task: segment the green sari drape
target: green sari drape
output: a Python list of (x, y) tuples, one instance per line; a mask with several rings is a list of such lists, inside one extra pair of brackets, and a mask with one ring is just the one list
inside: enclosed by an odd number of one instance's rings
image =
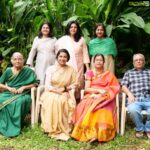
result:
[(113, 39), (108, 37), (104, 38), (96, 38), (92, 39), (89, 43), (89, 52), (90, 56), (92, 56), (91, 62), (91, 66), (92, 70), (94, 67), (93, 60), (95, 55), (100, 53), (103, 54), (105, 59), (104, 68), (105, 71), (108, 70), (112, 72), (113, 73), (115, 73), (115, 66), (114, 57), (116, 57), (117, 53), (117, 48), (115, 43)]
[(93, 56), (99, 53), (103, 54), (104, 55), (112, 55), (114, 58), (117, 54), (117, 50), (116, 45), (113, 39), (111, 38), (101, 38), (103, 39), (97, 38), (95, 38), (91, 40), (89, 44), (89, 52), (91, 56)]
[[(10, 92), (7, 90), (6, 90), (1, 93), (0, 94), (0, 134), (1, 134), (7, 137), (13, 137), (19, 135), (21, 130), (21, 125), (24, 119), (25, 115), (29, 112), (31, 101), (31, 99), (30, 90), (26, 90), (21, 94), (14, 94)], [(16, 75), (14, 75), (11, 69), (12, 68), (7, 68), (5, 72), (3, 74), (0, 79), (0, 83), (5, 84), (6, 84), (11, 87), (13, 87), (17, 89), (23, 86), (31, 84), (37, 84), (37, 81), (35, 73), (30, 68), (26, 67), (25, 67)]]

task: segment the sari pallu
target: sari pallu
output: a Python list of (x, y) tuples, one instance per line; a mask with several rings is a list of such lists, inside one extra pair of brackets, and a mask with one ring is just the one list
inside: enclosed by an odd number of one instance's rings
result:
[(108, 94), (105, 96), (101, 96), (97, 94), (97, 99), (94, 99), (95, 94), (86, 94), (78, 105), (73, 116), (74, 128), (72, 133), (71, 136), (77, 140), (82, 141), (88, 141), (94, 138), (98, 140), (99, 141), (108, 141), (114, 138), (117, 128), (116, 107), (115, 101), (115, 97), (119, 90), (119, 85), (116, 78), (115, 78), (113, 74), (108, 71), (105, 71), (101, 77), (102, 78), (96, 78), (93, 74), (92, 79), (91, 88), (97, 88), (103, 90), (107, 90)]
[[(20, 94), (14, 94), (10, 92), (7, 90), (6, 90), (1, 93), (0, 94), (0, 134), (1, 134), (7, 137), (13, 137), (19, 135), (21, 131), (21, 124), (22, 124), (26, 114), (29, 112), (31, 101), (30, 90), (27, 90)], [(5, 84), (6, 84), (11, 87), (13, 87), (17, 89), (23, 86), (31, 84), (37, 84), (36, 76), (33, 71), (29, 68), (28, 67), (24, 67), (17, 75), (13, 75), (11, 68), (8, 68), (3, 74), (0, 79), (0, 83)]]

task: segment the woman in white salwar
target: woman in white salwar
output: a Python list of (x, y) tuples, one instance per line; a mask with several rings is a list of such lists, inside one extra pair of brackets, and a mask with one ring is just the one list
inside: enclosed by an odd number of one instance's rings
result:
[(65, 63), (69, 60), (70, 56), (67, 50), (66, 49), (62, 49), (58, 51), (56, 58), (58, 62), (54, 64), (56, 65), (51, 66), (47, 69), (46, 74), (45, 90), (44, 92), (41, 96), (42, 105), (41, 114), (42, 127), (45, 133), (47, 133), (49, 137), (56, 139), (67, 141), (70, 137), (70, 132), (72, 128), (71, 121), (72, 115), (74, 110), (76, 106), (76, 102), (74, 97), (74, 93), (72, 91), (73, 88), (76, 88), (76, 83), (78, 83), (76, 75), (76, 71), (70, 66)]
[(51, 24), (46, 22), (47, 23), (44, 23), (40, 26), (39, 35), (34, 39), (32, 47), (27, 60), (26, 64), (32, 67), (34, 66), (33, 63), (35, 56), (36, 56), (35, 68), (35, 72), (37, 76), (37, 77), (40, 81), (40, 84), (43, 85), (45, 81), (45, 72), (47, 68), (55, 63), (55, 55), (54, 46), (57, 38), (53, 37), (53, 29)]
[[(82, 38), (82, 33), (79, 24), (75, 21), (70, 21), (67, 26), (66, 29), (66, 35), (63, 36), (59, 39), (57, 41), (55, 45), (56, 54), (58, 50), (63, 48), (67, 49), (70, 55), (70, 61), (69, 59), (68, 64), (72, 66), (78, 73), (78, 75), (80, 83), (80, 88), (82, 89), (84, 86), (84, 65), (86, 66), (86, 70), (90, 69), (89, 68), (89, 64), (90, 62), (88, 52), (87, 46), (85, 41), (83, 37)], [(78, 93), (80, 93), (79, 91)]]

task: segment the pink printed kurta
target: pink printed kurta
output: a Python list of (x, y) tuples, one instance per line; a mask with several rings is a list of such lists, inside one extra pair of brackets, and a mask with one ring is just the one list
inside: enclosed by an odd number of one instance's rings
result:
[(90, 63), (88, 52), (87, 46), (83, 37), (81, 37), (81, 39), (77, 42), (76, 43), (73, 39), (72, 40), (70, 36), (66, 35), (57, 40), (56, 44), (55, 45), (55, 52), (57, 53), (59, 49), (65, 48), (66, 49), (67, 49), (70, 55), (70, 59), (68, 63), (70, 65), (78, 72), (79, 79), (81, 86), (81, 88), (83, 88), (84, 74), (84, 64), (89, 63)]

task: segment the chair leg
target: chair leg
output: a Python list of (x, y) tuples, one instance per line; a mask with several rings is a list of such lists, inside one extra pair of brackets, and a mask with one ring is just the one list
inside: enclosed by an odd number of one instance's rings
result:
[(36, 88), (34, 87), (32, 88), (31, 89), (31, 100), (32, 98), (31, 107), (31, 127), (34, 127), (35, 123), (35, 96)]
[(124, 93), (122, 93), (122, 106), (121, 119), (121, 134), (123, 137), (125, 129), (125, 125), (126, 117), (127, 109), (125, 105), (126, 99), (126, 94)]
[(123, 132), (123, 136), (125, 132), (126, 119), (127, 111), (125, 109), (125, 113), (124, 111), (125, 115), (124, 113), (124, 121)]
[(40, 111), (40, 106), (41, 108), (40, 104), (41, 106), (40, 98), (41, 94), (44, 90), (44, 86), (41, 86), (37, 88), (36, 102), (35, 115), (35, 123), (38, 123)]
[(37, 101), (36, 110), (35, 115), (36, 113), (35, 118), (35, 122), (37, 125), (39, 118), (40, 106), (40, 105)]
[(121, 134), (123, 137), (125, 130), (125, 125), (126, 117), (126, 113), (127, 113), (125, 109), (121, 111), (124, 111), (122, 112), (121, 121)]
[(117, 132), (119, 135), (119, 131), (120, 127), (119, 129), (120, 124), (119, 119), (119, 94), (117, 94), (116, 97), (116, 101), (117, 113), (117, 122), (118, 126), (117, 128)]

